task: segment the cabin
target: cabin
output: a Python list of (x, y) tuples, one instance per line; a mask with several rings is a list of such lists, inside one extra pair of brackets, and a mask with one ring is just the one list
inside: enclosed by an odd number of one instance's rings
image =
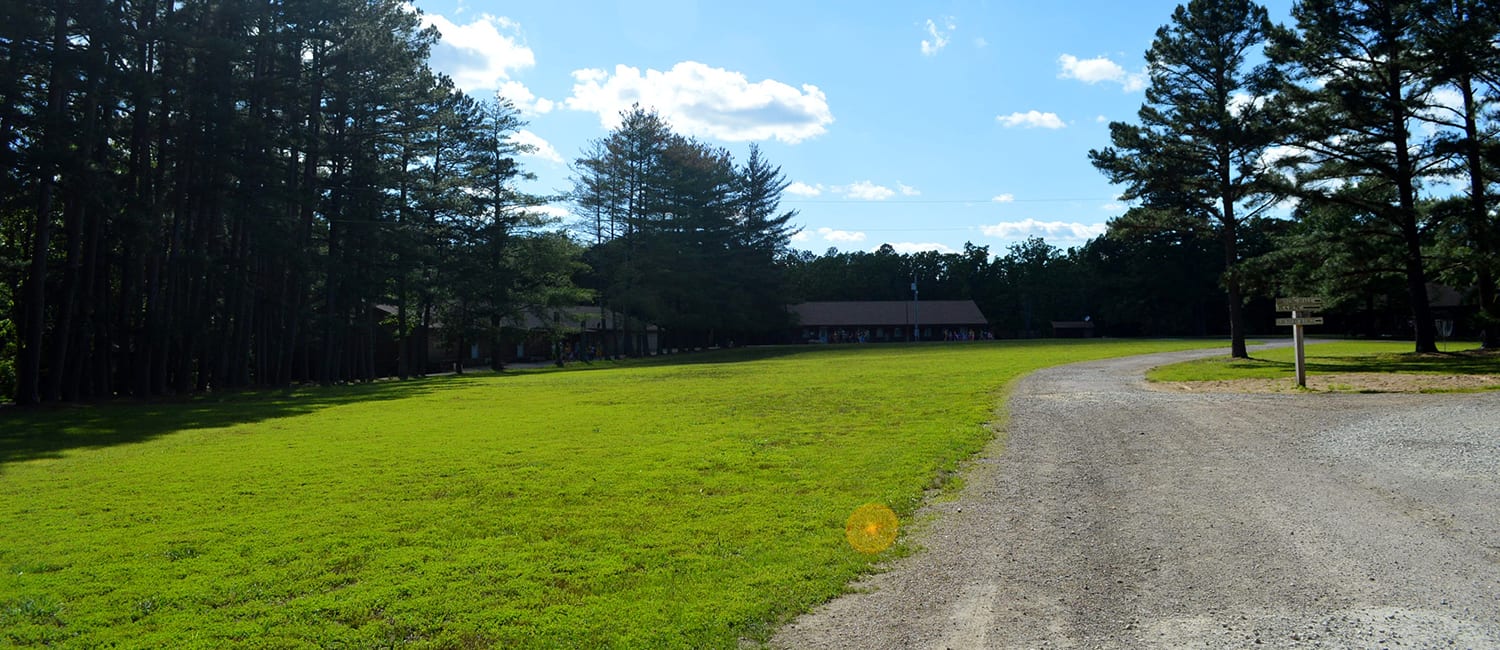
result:
[[(465, 368), (489, 366), (496, 358), (503, 363), (554, 360), (560, 356), (568, 360), (602, 357), (654, 355), (659, 353), (659, 327), (633, 318), (628, 329), (621, 327), (625, 320), (619, 313), (586, 305), (533, 308), (516, 317), (507, 318), (500, 323), (498, 335), (486, 334), (464, 339), (462, 351), (441, 320), (434, 317), (427, 328), (417, 327), (411, 336), (421, 356), (413, 356), (413, 373), (453, 371), (461, 363)], [(383, 321), (383, 344), (376, 355), (391, 362), (381, 366), (381, 372), (394, 375), (399, 351), (393, 329), (396, 307), (389, 305), (376, 305), (377, 317)]]
[(987, 319), (973, 300), (937, 300), (933, 301), (838, 301), (801, 303), (789, 307), (797, 323), (792, 339), (806, 343), (832, 343), (970, 340), (991, 338)]
[(1092, 338), (1096, 335), (1094, 323), (1089, 320), (1079, 321), (1050, 321), (1053, 338)]
[(632, 356), (652, 356), (660, 353), (660, 327), (633, 318), (628, 331), (620, 326), (626, 321), (620, 313), (594, 306), (541, 307), (525, 313), (522, 318), (509, 320), (503, 327), (515, 334), (512, 338), (515, 348), (510, 360), (532, 361), (556, 359), (558, 351), (568, 360), (599, 357)]

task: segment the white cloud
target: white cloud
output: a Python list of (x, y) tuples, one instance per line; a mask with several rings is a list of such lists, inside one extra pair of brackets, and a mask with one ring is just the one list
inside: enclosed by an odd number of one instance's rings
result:
[(1062, 68), (1058, 78), (1075, 79), (1090, 84), (1109, 82), (1119, 83), (1126, 92), (1138, 91), (1145, 87), (1146, 76), (1143, 72), (1129, 73), (1122, 66), (1105, 57), (1098, 57), (1090, 59), (1080, 59), (1072, 55), (1064, 54), (1059, 57), (1059, 63)]
[(867, 238), (865, 232), (838, 230), (826, 227), (817, 228), (817, 233), (824, 241), (838, 243), (856, 243), (864, 241)]
[(1058, 58), (1063, 70), (1058, 75), (1062, 78), (1072, 78), (1092, 84), (1104, 81), (1118, 81), (1126, 76), (1126, 72), (1123, 67), (1109, 59), (1104, 57), (1082, 60), (1072, 55), (1064, 54)]
[(1117, 202), (1111, 202), (1100, 205), (1100, 209), (1104, 211), (1113, 212), (1123, 212), (1129, 207), (1123, 203)]
[(570, 209), (561, 205), (549, 204), (531, 208), (532, 211), (557, 219), (563, 220), (573, 215)]
[(521, 129), (511, 136), (510, 140), (531, 150), (526, 155), (557, 163), (562, 163), (563, 159), (554, 147), (546, 140), (526, 129)]
[(810, 241), (812, 237), (812, 233), (806, 230), (800, 230), (789, 237), (789, 241), (801, 243)]
[(1461, 123), (1464, 112), (1462, 95), (1459, 91), (1448, 87), (1441, 87), (1433, 91), (1429, 97), (1429, 106), (1420, 112), (1419, 116), (1424, 118), (1419, 127), (1424, 136), (1433, 136), (1440, 130), (1439, 126), (1429, 120), (1438, 120), (1449, 123)]
[(1014, 195), (1010, 193), (1003, 193), (995, 196), (991, 199), (993, 202), (1000, 203), (1011, 203), (1015, 201)]
[(500, 84), (497, 93), (500, 97), (510, 100), (515, 107), (523, 113), (536, 115), (545, 114), (553, 110), (557, 104), (551, 100), (537, 97), (521, 83), (514, 81), (507, 81)]
[(1018, 112), (1003, 116), (997, 116), (996, 120), (1007, 128), (1022, 126), (1026, 128), (1036, 128), (1059, 129), (1064, 128), (1066, 125), (1056, 113), (1032, 110), (1024, 113)]
[[(891, 242), (887, 243), (899, 254), (908, 254), (926, 251), (933, 251), (944, 254), (955, 253), (956, 250), (944, 244), (932, 242), (919, 243), (911, 242)], [(878, 248), (871, 250), (878, 250)]]
[(744, 74), (685, 60), (666, 71), (647, 69), (644, 73), (633, 67), (618, 64), (613, 72), (597, 69), (584, 69), (573, 72), (575, 83), (566, 104), (569, 109), (597, 113), (603, 128), (612, 129), (618, 124), (620, 112), (637, 103), (646, 108), (655, 109), (676, 129), (690, 135), (710, 137), (728, 141), (778, 140), (791, 144), (825, 133), (833, 118), (824, 93), (814, 85), (805, 84), (799, 89), (775, 80), (749, 82)]
[(987, 236), (1003, 239), (1016, 239), (1032, 235), (1054, 237), (1066, 240), (1086, 240), (1103, 234), (1106, 229), (1106, 224), (1086, 224), (1074, 222), (1063, 222), (1059, 221), (1045, 222), (1032, 219), (981, 226), (981, 232)]
[(815, 197), (821, 195), (824, 187), (820, 184), (816, 185), (809, 185), (800, 181), (791, 183), (785, 190), (789, 194), (806, 197)]
[(1097, 115), (1095, 119), (1096, 123), (1101, 123), (1101, 124), (1109, 122), (1106, 116), (1102, 115)]
[(874, 184), (870, 180), (856, 182), (845, 186), (835, 186), (830, 189), (834, 192), (853, 199), (875, 201), (883, 201), (895, 195), (896, 191), (884, 186)]
[(1306, 150), (1299, 146), (1289, 145), (1278, 145), (1269, 148), (1263, 151), (1258, 161), (1259, 165), (1264, 169), (1271, 169), (1277, 167), (1282, 161), (1307, 154)]
[(1247, 107), (1251, 107), (1262, 110), (1269, 99), (1267, 96), (1254, 96), (1248, 93), (1240, 92), (1235, 92), (1230, 95), (1228, 103), (1228, 108), (1231, 114), (1238, 117)]
[(921, 52), (927, 56), (934, 56), (950, 42), (952, 33), (956, 27), (953, 17), (943, 19), (942, 28), (932, 19), (926, 20), (926, 31), (932, 40), (922, 39), (921, 44)]
[(913, 196), (917, 196), (921, 194), (919, 190), (911, 186), (906, 185), (897, 181), (897, 188), (901, 195), (910, 197)]
[[(441, 34), (441, 44), (457, 50), (458, 59), (439, 67), (449, 73), (456, 85), (467, 91), (482, 89), (499, 89), (504, 81), (510, 80), (513, 72), (535, 66), (534, 52), (520, 41), (520, 26), (508, 18), (482, 14), (466, 25), (458, 25), (441, 14), (423, 14), (420, 19), (422, 25), (436, 27)], [(519, 106), (522, 101), (513, 96)], [(516, 94), (516, 88), (512, 86), (511, 91)], [(528, 90), (524, 96), (532, 96)]]

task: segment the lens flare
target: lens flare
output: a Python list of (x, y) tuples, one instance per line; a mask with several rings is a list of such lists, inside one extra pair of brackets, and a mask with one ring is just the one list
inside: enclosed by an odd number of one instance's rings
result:
[(847, 541), (856, 551), (867, 554), (875, 554), (884, 551), (895, 541), (898, 531), (898, 519), (894, 512), (887, 506), (877, 503), (869, 503), (861, 506), (852, 512), (846, 523), (845, 532)]

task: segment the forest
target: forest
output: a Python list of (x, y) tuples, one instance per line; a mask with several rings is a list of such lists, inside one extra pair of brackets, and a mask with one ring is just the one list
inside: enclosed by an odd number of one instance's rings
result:
[[(679, 134), (649, 106), (635, 106), (575, 160), (573, 188), (562, 197), (523, 193), (521, 115), (505, 97), (470, 97), (428, 64), (438, 34), (396, 0), (42, 0), (0, 4), (0, 169), (0, 392), (26, 404), (415, 376), (431, 371), (430, 349), (486, 342), (492, 350), (522, 335), (509, 325), (562, 306), (591, 304), (621, 316), (626, 354), (639, 349), (628, 332), (650, 324), (677, 346), (773, 341), (791, 325), (785, 305), (806, 300), (906, 300), (915, 281), (924, 299), (973, 298), (1001, 337), (1048, 336), (1048, 321), (1090, 319), (1111, 336), (1231, 335), (1233, 355), (1244, 356), (1246, 335), (1273, 332), (1271, 298), (1287, 295), (1325, 296), (1333, 333), (1410, 337), (1419, 352), (1436, 351), (1439, 319), (1458, 318), (1460, 332), (1500, 346), (1500, 217), (1495, 204), (1500, 56), (1500, 6), (1490, 0), (1299, 1), (1283, 26), (1250, 0), (1192, 0), (1168, 17), (1145, 56), (1151, 78), (1136, 121), (1112, 123), (1110, 142), (1087, 155), (1132, 206), (1095, 239), (1066, 251), (1034, 238), (998, 251), (970, 244), (958, 253), (830, 250), (821, 256), (791, 247), (799, 214), (780, 205), (788, 180), (756, 147), (740, 162), (721, 147)], [(1431, 303), (1439, 285), (1459, 298), (1439, 313)], [(564, 203), (574, 218), (560, 221), (542, 207)]]

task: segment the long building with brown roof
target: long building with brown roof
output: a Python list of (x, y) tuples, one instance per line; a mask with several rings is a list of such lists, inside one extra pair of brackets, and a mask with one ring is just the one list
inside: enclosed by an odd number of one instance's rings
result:
[(928, 341), (949, 338), (981, 338), (988, 330), (988, 321), (973, 300), (936, 300), (932, 301), (877, 301), (809, 302), (790, 306), (798, 324), (796, 339), (807, 342), (889, 342), (913, 340), (914, 328), (921, 328), (920, 340)]

